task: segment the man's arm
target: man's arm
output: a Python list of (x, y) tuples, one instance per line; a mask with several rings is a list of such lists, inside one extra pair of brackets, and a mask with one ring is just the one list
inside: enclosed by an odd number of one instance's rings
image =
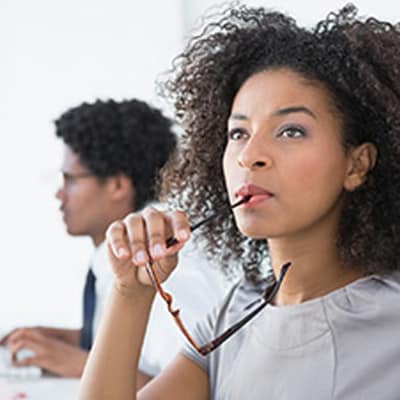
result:
[(9, 340), (9, 338), (18, 332), (25, 331), (35, 331), (49, 338), (57, 339), (71, 345), (79, 346), (80, 340), (81, 330), (79, 329), (51, 328), (53, 327), (21, 327), (13, 330), (4, 336), (0, 340), (0, 345), (6, 345)]
[[(80, 335), (80, 330), (74, 330), (50, 328), (22, 328), (12, 332), (8, 336), (9, 339), (8, 344), (15, 366), (21, 366), (36, 365), (54, 374), (65, 377), (81, 377), (88, 356), (88, 352), (81, 349), (78, 346)], [(137, 382), (136, 386), (138, 390), (148, 383), (153, 377), (139, 371), (137, 372)], [(21, 348), (31, 349), (36, 355), (19, 361), (16, 360), (16, 354)]]
[[(17, 330), (10, 334), (7, 340), (7, 344), (11, 352), (13, 363), (17, 366), (23, 366), (34, 365), (40, 367), (49, 372), (65, 377), (75, 377), (77, 378), (81, 376), (88, 356), (88, 352), (80, 348), (75, 344), (70, 344), (55, 337), (48, 336), (41, 331), (35, 328), (26, 328)], [(35, 354), (18, 362), (17, 358), (17, 353), (23, 349), (29, 349)]]
[(70, 345), (79, 346), (80, 343), (81, 329), (74, 329), (56, 328), (44, 327), (40, 327), (40, 332), (44, 334), (45, 336), (60, 340)]

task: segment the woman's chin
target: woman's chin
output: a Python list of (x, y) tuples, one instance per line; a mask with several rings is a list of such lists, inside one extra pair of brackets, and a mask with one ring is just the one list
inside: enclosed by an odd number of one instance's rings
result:
[(261, 227), (245, 225), (238, 225), (238, 227), (241, 233), (246, 236), (253, 239), (265, 239), (269, 236), (265, 229), (266, 228), (262, 229)]

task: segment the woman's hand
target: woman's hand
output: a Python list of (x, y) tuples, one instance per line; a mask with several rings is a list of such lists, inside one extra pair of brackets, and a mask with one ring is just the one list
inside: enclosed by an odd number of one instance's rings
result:
[[(151, 280), (146, 271), (145, 266), (149, 261), (154, 261), (161, 282), (166, 280), (177, 265), (179, 251), (190, 236), (190, 226), (186, 215), (183, 211), (167, 212), (161, 212), (152, 207), (148, 207), (139, 213), (131, 213), (123, 220), (116, 221), (110, 225), (106, 233), (109, 257), (115, 276), (117, 288), (124, 293), (128, 293), (142, 289), (146, 286), (151, 285)], [(179, 242), (167, 249), (166, 240), (174, 236)]]

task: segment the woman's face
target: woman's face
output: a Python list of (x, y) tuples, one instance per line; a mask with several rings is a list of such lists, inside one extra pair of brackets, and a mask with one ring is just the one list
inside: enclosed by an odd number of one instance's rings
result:
[(235, 218), (240, 231), (248, 236), (256, 238), (274, 238), (302, 234), (320, 224), (336, 224), (340, 214), (340, 201), (349, 161), (342, 145), (341, 122), (335, 110), (328, 91), (321, 85), (308, 81), (299, 74), (288, 69), (277, 69), (260, 72), (250, 77), (242, 86), (234, 99), (228, 123), (228, 142), (224, 153), (223, 166), (226, 183), (231, 203), (248, 194), (253, 195), (249, 202), (235, 209)]

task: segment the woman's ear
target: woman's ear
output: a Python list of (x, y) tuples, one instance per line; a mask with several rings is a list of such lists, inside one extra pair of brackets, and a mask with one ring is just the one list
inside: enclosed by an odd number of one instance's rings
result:
[(353, 191), (363, 184), (365, 181), (369, 172), (373, 169), (376, 163), (377, 155), (377, 149), (375, 145), (371, 143), (367, 142), (360, 145), (350, 150), (349, 157), (349, 164), (344, 183), (344, 188), (349, 191)]

